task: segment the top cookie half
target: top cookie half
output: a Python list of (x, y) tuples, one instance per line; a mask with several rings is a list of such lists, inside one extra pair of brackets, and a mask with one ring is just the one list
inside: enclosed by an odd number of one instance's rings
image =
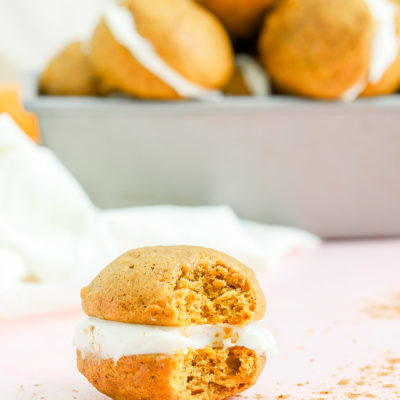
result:
[(234, 325), (242, 325), (262, 318), (265, 312), (265, 298), (252, 270), (233, 258), (214, 250), (190, 246), (159, 246), (142, 248), (128, 251), (109, 264), (89, 285), (81, 290), (82, 306), (87, 315), (104, 319), (128, 323), (170, 326), (185, 326), (193, 324), (213, 324), (222, 323)]

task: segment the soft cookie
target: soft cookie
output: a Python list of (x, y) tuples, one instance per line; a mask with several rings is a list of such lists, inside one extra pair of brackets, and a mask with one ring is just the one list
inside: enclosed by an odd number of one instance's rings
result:
[(97, 94), (96, 89), (96, 81), (92, 67), (88, 57), (88, 50), (82, 42), (77, 41), (69, 44), (58, 54), (51, 60), (45, 71), (41, 74), (40, 81), (39, 90), (41, 94), (54, 95), (73, 95), (78, 96), (86, 95), (88, 96)]
[(265, 14), (270, 6), (275, 0), (196, 0), (201, 4), (207, 8), (219, 18), (231, 35), (235, 38), (245, 38), (252, 37), (257, 31)]

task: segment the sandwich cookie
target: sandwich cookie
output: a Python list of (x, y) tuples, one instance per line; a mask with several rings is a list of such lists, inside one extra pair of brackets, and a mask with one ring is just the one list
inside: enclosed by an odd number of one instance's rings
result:
[(81, 290), (82, 306), (88, 317), (81, 321), (76, 329), (74, 343), (77, 349), (78, 368), (98, 390), (114, 399), (122, 400), (149, 399), (157, 400), (222, 399), (243, 391), (255, 383), (265, 364), (266, 353), (275, 351), (275, 343), (271, 333), (258, 322), (263, 317), (265, 310), (265, 298), (252, 270), (230, 257), (214, 250), (189, 246), (173, 246), (169, 247), (149, 247), (128, 251), (110, 264), (86, 287)]
[(105, 90), (121, 92), (138, 98), (151, 99), (205, 98), (215, 97), (215, 92), (225, 86), (233, 71), (233, 54), (230, 41), (224, 28), (212, 14), (194, 2), (183, 0), (124, 0), (119, 3), (111, 3), (107, 6), (103, 17), (94, 32), (91, 43), (91, 60), (96, 73), (101, 80)]
[(400, 58), (399, 45), (400, 23), (399, 2), (392, 0), (281, 0), (276, 7), (266, 18), (258, 45), (261, 60), (273, 83), (281, 92), (325, 99), (352, 100), (359, 96), (388, 94), (396, 91), (400, 83)]

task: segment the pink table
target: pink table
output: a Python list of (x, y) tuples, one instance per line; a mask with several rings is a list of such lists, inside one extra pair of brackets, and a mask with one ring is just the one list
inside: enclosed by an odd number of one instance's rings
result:
[[(274, 333), (278, 341), (280, 352), (278, 356), (271, 357), (257, 385), (239, 397), (251, 399), (368, 399), (372, 398), (388, 400), (400, 399), (400, 240), (387, 241), (330, 243), (319, 249), (294, 255), (272, 273), (260, 274), (269, 304), (265, 323)], [(72, 310), (61, 314), (0, 322), (0, 400), (102, 400), (106, 397), (100, 394), (77, 372), (71, 340), (75, 323), (83, 316), (79, 310)]]

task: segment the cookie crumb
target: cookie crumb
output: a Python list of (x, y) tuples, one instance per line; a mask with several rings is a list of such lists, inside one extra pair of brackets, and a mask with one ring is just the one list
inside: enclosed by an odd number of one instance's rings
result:
[(350, 399), (356, 399), (360, 397), (361, 395), (357, 393), (347, 393), (346, 396)]
[(400, 293), (397, 293), (388, 298), (376, 303), (371, 304), (366, 307), (362, 310), (365, 314), (371, 318), (376, 319), (396, 319), (400, 318)]

